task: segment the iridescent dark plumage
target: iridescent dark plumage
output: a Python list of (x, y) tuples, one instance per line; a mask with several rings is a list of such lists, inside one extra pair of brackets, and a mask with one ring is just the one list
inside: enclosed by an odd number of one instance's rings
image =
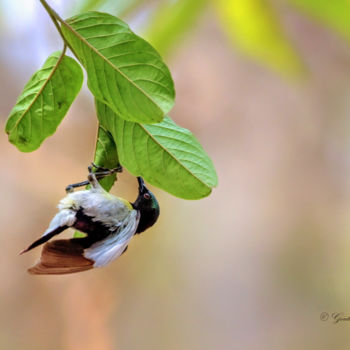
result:
[(160, 212), (159, 204), (153, 193), (147, 189), (141, 177), (138, 177), (139, 187), (139, 194), (137, 199), (132, 205), (134, 209), (138, 210), (140, 213), (140, 219), (138, 227), (135, 233), (139, 234), (144, 231), (148, 228), (152, 226), (157, 220), (159, 216)]

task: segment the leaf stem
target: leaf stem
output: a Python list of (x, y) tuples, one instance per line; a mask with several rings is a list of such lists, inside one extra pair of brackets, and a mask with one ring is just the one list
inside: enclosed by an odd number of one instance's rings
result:
[(61, 28), (60, 27), (57, 21), (64, 22), (64, 21), (57, 13), (53, 8), (51, 8), (45, 0), (39, 0), (51, 18), (55, 25), (57, 29), (61, 36), (62, 36)]
[(59, 22), (68, 26), (67, 24), (53, 8), (49, 6), (49, 4), (44, 0), (39, 0), (42, 5), (45, 9), (49, 15), (61, 37), (64, 42), (65, 47), (69, 47), (70, 49), (77, 58), (78, 58), (73, 49), (66, 39), (63, 34), (60, 26), (58, 22)]

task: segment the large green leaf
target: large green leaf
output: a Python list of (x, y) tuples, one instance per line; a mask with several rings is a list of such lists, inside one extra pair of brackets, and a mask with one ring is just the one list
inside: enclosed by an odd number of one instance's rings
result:
[(350, 0), (339, 0), (335, 1), (325, 0), (289, 0), (289, 2), (294, 4), (307, 13), (311, 16), (321, 21), (330, 27), (334, 29), (344, 36), (346, 39), (350, 40)]
[(15, 145), (21, 152), (28, 152), (36, 150), (46, 138), (54, 133), (81, 88), (83, 80), (83, 75), (81, 67), (75, 60), (70, 57), (63, 55), (59, 52), (55, 52), (47, 59), (42, 68), (37, 71), (29, 80), (11, 112), (6, 125), (6, 132), (9, 136), (9, 141)]
[(62, 31), (77, 57), (86, 69), (88, 77), (88, 86), (96, 98), (106, 104), (122, 118), (126, 120), (147, 123), (153, 123), (161, 121), (166, 113), (173, 107), (175, 94), (173, 82), (169, 71), (154, 48), (144, 40), (133, 33), (126, 23), (111, 15), (97, 12), (90, 12), (67, 19), (67, 24), (62, 23)]
[(296, 52), (291, 46), (288, 39), (285, 34), (271, 5), (267, 0), (215, 0), (213, 2), (220, 16), (224, 30), (235, 46), (245, 54), (250, 56), (258, 60), (276, 70), (287, 75), (297, 75), (303, 72), (304, 69)]
[(198, 17), (202, 14), (209, 0), (179, 0), (177, 1), (168, 1), (162, 3), (152, 16), (145, 34), (146, 38), (150, 41), (161, 54), (167, 54), (182, 41), (185, 35), (190, 29), (195, 28)]
[(199, 199), (210, 194), (212, 187), (217, 186), (217, 176), (212, 162), (191, 132), (176, 125), (168, 116), (161, 123), (153, 124), (144, 124), (129, 122), (120, 118), (107, 106), (97, 101), (96, 105), (101, 125), (105, 126), (112, 134), (117, 145), (120, 163), (129, 171), (136, 176), (142, 176), (150, 183), (178, 197), (186, 199)]

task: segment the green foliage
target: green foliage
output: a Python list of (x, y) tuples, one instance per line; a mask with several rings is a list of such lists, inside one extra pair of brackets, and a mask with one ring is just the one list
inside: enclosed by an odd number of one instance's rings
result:
[(169, 71), (159, 55), (151, 45), (131, 31), (127, 24), (112, 15), (96, 12), (89, 12), (71, 18), (61, 25), (63, 34), (87, 72), (89, 88), (96, 98), (109, 106), (113, 111), (126, 120), (147, 123), (152, 123), (161, 121), (166, 113), (173, 107), (175, 94), (173, 82)]
[(37, 71), (29, 80), (11, 112), (6, 125), (6, 132), (9, 136), (9, 141), (15, 145), (21, 152), (30, 152), (38, 148), (45, 139), (54, 133), (59, 125), (82, 86), (83, 78), (82, 70), (78, 63), (73, 59), (58, 52), (55, 52), (47, 59), (42, 68)]
[(141, 176), (148, 182), (178, 197), (186, 199), (198, 199), (209, 195), (212, 187), (217, 186), (217, 175), (210, 159), (191, 132), (176, 125), (168, 116), (161, 123), (153, 124), (144, 124), (129, 122), (119, 118), (109, 107), (98, 101), (96, 107), (100, 123), (110, 131), (116, 141), (120, 163), (136, 176)]
[[(97, 165), (106, 168), (115, 168), (120, 164), (134, 175), (144, 177), (146, 181), (179, 197), (187, 199), (199, 199), (210, 194), (212, 187), (217, 186), (217, 175), (210, 159), (191, 132), (176, 125), (166, 114), (173, 107), (175, 94), (173, 82), (168, 69), (155, 49), (147, 42), (133, 33), (126, 23), (111, 15), (97, 12), (90, 12), (73, 17), (65, 21), (51, 9), (44, 0), (40, 0), (48, 12), (66, 44), (86, 69), (89, 87), (95, 97), (97, 114), (100, 122), (98, 131), (94, 161)], [(30, 79), (9, 118), (6, 129), (12, 142), (22, 151), (32, 151), (39, 147), (43, 140), (55, 131), (81, 87), (83, 76), (79, 64), (71, 58), (56, 53), (49, 57), (44, 66)], [(116, 174), (100, 180), (102, 185), (109, 192), (116, 179)]]
[(302, 72), (302, 67), (300, 59), (289, 43), (279, 22), (275, 12), (267, 0), (217, 0), (214, 3), (221, 19), (223, 28), (235, 46), (244, 53), (257, 59), (282, 73), (294, 75)]
[[(283, 29), (279, 16), (281, 7), (279, 2), (267, 0), (212, 0), (211, 3), (216, 11), (208, 11), (207, 15), (218, 14), (218, 19), (224, 32), (228, 37), (233, 47), (267, 67), (271, 68), (281, 74), (289, 76), (299, 76), (307, 71), (304, 62)], [(149, 2), (145, 0), (123, 0), (116, 2), (109, 0), (80, 0), (83, 4), (82, 9), (101, 8), (105, 7), (112, 8), (119, 14), (132, 13), (136, 15), (144, 10), (145, 6), (152, 11), (145, 32), (147, 39), (163, 54), (167, 54), (182, 44), (195, 26), (197, 20), (207, 7), (209, 0), (166, 0), (157, 2), (157, 6), (148, 6)], [(323, 0), (286, 0), (302, 11), (322, 22), (339, 33), (348, 40), (350, 39), (350, 0), (339, 0), (335, 1)]]
[(313, 17), (321, 21), (330, 27), (334, 29), (344, 36), (346, 39), (350, 40), (350, 0), (339, 0), (335, 1), (323, 0), (288, 0), (293, 4)]
[(189, 30), (194, 27), (198, 18), (208, 3), (208, 0), (180, 0), (176, 1), (172, 1), (164, 2), (155, 12), (152, 16), (150, 23), (145, 34), (146, 38), (164, 55), (169, 53), (184, 37)]

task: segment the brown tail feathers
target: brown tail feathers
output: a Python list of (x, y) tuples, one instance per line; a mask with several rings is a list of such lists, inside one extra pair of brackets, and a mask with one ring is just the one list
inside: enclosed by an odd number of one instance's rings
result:
[(84, 271), (93, 268), (94, 261), (83, 257), (84, 249), (79, 242), (80, 238), (72, 238), (74, 239), (56, 240), (45, 244), (42, 250), (41, 257), (37, 264), (27, 270), (32, 274), (66, 274)]

